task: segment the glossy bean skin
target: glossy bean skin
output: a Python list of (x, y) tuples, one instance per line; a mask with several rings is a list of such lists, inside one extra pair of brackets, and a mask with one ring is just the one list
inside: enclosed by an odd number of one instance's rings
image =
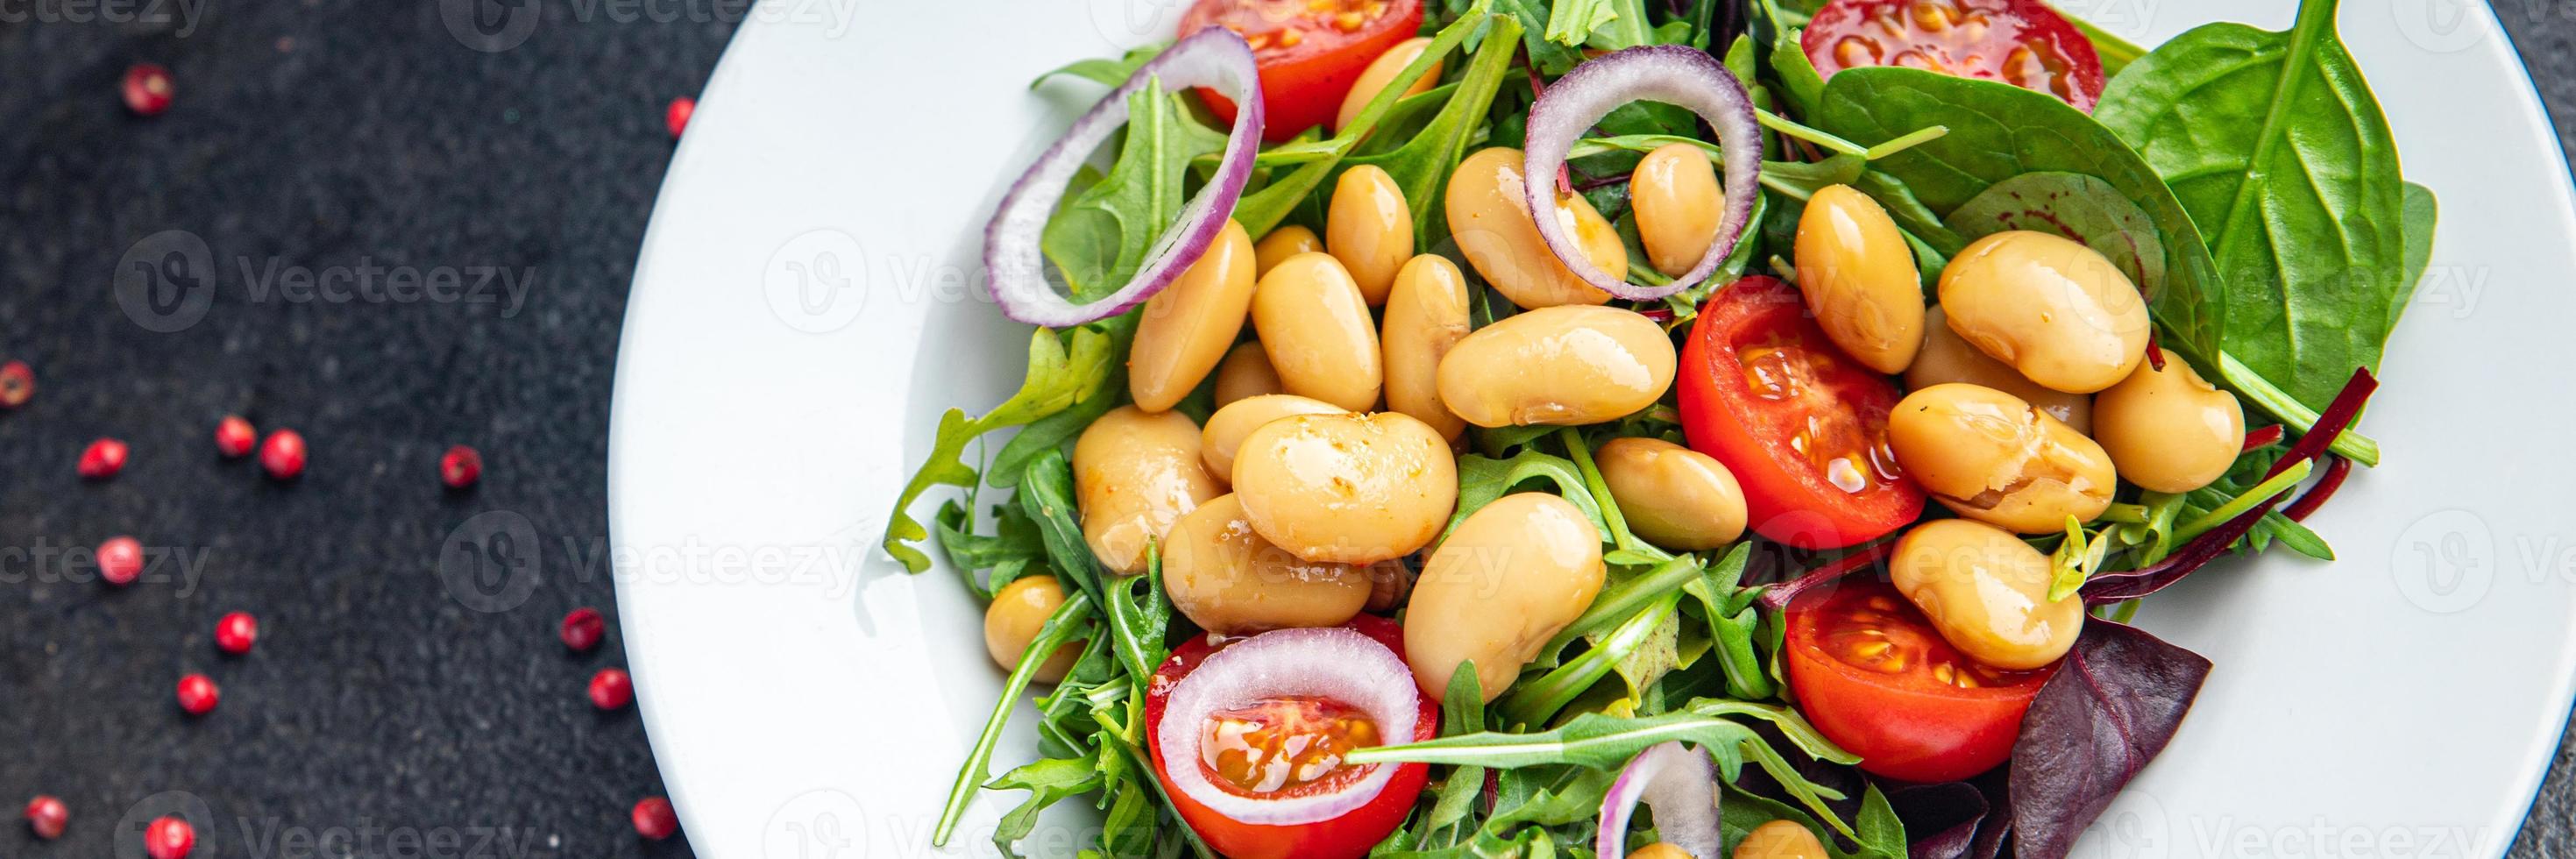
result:
[(1399, 271), (1383, 314), (1381, 341), (1385, 379), (1384, 394), (1388, 409), (1421, 419), (1450, 440), (1458, 438), (1466, 424), (1439, 399), (1438, 372), (1441, 361), (1458, 342), (1469, 334), (1472, 323), (1464, 274), (1444, 257), (1428, 254), (1416, 256)]
[(2015, 369), (1984, 354), (1948, 328), (1943, 310), (1936, 306), (1928, 311), (1924, 344), (1912, 364), (1907, 367), (1904, 377), (1907, 389), (1916, 390), (1946, 383), (1967, 383), (2002, 391), (2020, 398), (2084, 434), (2092, 434), (2093, 396), (2055, 391), (2028, 380)]
[(1398, 271), (1414, 254), (1414, 223), (1403, 192), (1386, 171), (1374, 165), (1359, 165), (1342, 172), (1328, 207), (1326, 238), (1329, 253), (1341, 262), (1370, 306), (1384, 305)]
[(1643, 437), (1620, 437), (1603, 445), (1595, 453), (1596, 464), (1633, 533), (1655, 545), (1675, 551), (1702, 551), (1727, 545), (1742, 536), (1747, 520), (1746, 500), (1731, 471), (1712, 457), (1663, 440)]
[(2151, 326), (2146, 303), (2132, 282), (2109, 260), (2088, 247), (2057, 235), (2027, 231), (2008, 231), (1979, 238), (1951, 260), (1940, 277), (1938, 292), (1950, 328), (1980, 351), (2012, 367), (2034, 383), (2065, 393), (2086, 394), (2105, 389), (2123, 379), (2142, 361)]
[(1774, 820), (1757, 827), (1747, 834), (1731, 855), (1732, 859), (1827, 859), (1831, 857), (1817, 836), (1800, 824), (1786, 820)]
[(1145, 572), (1147, 550), (1181, 516), (1223, 491), (1202, 465), (1200, 428), (1187, 416), (1176, 412), (1148, 413), (1130, 405), (1107, 411), (1078, 437), (1071, 460), (1076, 499), (1087, 544), (1104, 565), (1117, 574), (1131, 575)]
[(2097, 430), (2094, 437), (2108, 453), (2122, 477), (2151, 491), (2178, 493), (2204, 487), (2226, 473), (2241, 453), (2246, 432), (2242, 408), (2234, 394), (2214, 388), (2172, 350), (2163, 350), (2164, 371), (2144, 362), (2125, 379), (2095, 396)]
[(1905, 371), (1922, 344), (1925, 312), (1919, 273), (1903, 234), (1876, 201), (1848, 186), (1836, 185), (1817, 190), (1803, 211), (1795, 236), (1796, 273), (1805, 302), (1830, 340), (1857, 361), (1883, 374)]
[[(1343, 99), (1332, 127), (1337, 132), (1346, 126), (1364, 110), (1368, 103), (1384, 90), (1403, 69), (1419, 57), (1432, 40), (1428, 37), (1417, 37), (1396, 44), (1374, 59), (1362, 72)], [(1426, 73), (1404, 92), (1404, 98), (1428, 91), (1437, 83), (1443, 73), (1443, 62), (1435, 61)]]
[[(1462, 254), (1486, 281), (1522, 309), (1574, 304), (1598, 305), (1607, 303), (1612, 296), (1577, 277), (1551, 253), (1538, 232), (1526, 200), (1521, 172), (1524, 154), (1518, 149), (1490, 148), (1468, 155), (1454, 173), (1444, 197), (1446, 219)], [(1628, 265), (1627, 252), (1614, 227), (1579, 195), (1560, 195), (1554, 216), (1567, 225), (1588, 259), (1614, 277), (1625, 278)]]
[(1485, 427), (1521, 425), (1581, 425), (1614, 420), (1650, 406), (1672, 386), (1678, 359), (1670, 338), (1655, 322), (1624, 308), (1561, 305), (1528, 311), (1493, 323), (1462, 338), (1441, 361), (1437, 382), (1442, 402), (1465, 422)]
[(1220, 408), (1211, 415), (1202, 432), (1201, 457), (1209, 473), (1230, 480), (1237, 452), (1246, 437), (1273, 420), (1300, 414), (1346, 414), (1349, 410), (1314, 399), (1285, 394), (1273, 394), (1246, 398)]
[(1372, 585), (1368, 568), (1306, 561), (1268, 542), (1253, 531), (1236, 496), (1227, 495), (1212, 499), (1181, 518), (1166, 536), (1162, 557), (1164, 583), (1174, 608), (1205, 630), (1224, 635), (1245, 635), (1273, 629), (1339, 625), (1359, 613), (1370, 597)]
[(1629, 859), (1695, 859), (1687, 851), (1667, 843), (1657, 842), (1626, 854)]
[(1520, 493), (1503, 496), (1467, 517), (1431, 554), (1408, 602), (1404, 631), (1407, 659), (1424, 694), (1445, 694), (1459, 664), (1473, 660), (1486, 702), (1497, 698), (1544, 644), (1584, 612), (1599, 593), (1606, 573), (1598, 530), (1580, 510), (1558, 496), (1542, 493)]
[(1256, 244), (1256, 276), (1265, 275), (1280, 262), (1298, 254), (1325, 251), (1325, 246), (1321, 238), (1312, 230), (1300, 225), (1289, 224), (1276, 227)]
[(1204, 254), (1167, 287), (1147, 301), (1134, 336), (1129, 359), (1129, 389), (1136, 404), (1147, 411), (1167, 411), (1198, 386), (1221, 361), (1246, 320), (1256, 280), (1254, 250), (1248, 235), (1240, 225), (1230, 220)]
[[(1052, 577), (1040, 575), (1015, 579), (1001, 589), (987, 609), (984, 633), (989, 654), (1004, 671), (1013, 670), (1046, 621), (1065, 602), (1060, 582)], [(1069, 642), (1039, 666), (1034, 676), (1038, 681), (1051, 684), (1060, 682), (1074, 666), (1081, 652), (1080, 642)]]
[(2023, 670), (2042, 668), (2058, 660), (2074, 645), (2086, 617), (2080, 594), (2053, 601), (2046, 599), (2053, 573), (2050, 559), (2009, 531), (1961, 518), (1923, 522), (1899, 539), (1891, 559), (1891, 582), (1920, 610), (1947, 642), (1980, 663), (2000, 669)]
[(1900, 466), (1937, 500), (1960, 515), (2024, 534), (2063, 532), (2068, 515), (2081, 522), (2097, 519), (2110, 504), (2118, 482), (2112, 460), (2099, 444), (2019, 398), (1989, 388), (1955, 383), (1924, 388), (1907, 395), (1889, 416), (1888, 439)]
[(1287, 392), (1329, 402), (1353, 411), (1369, 410), (1377, 402), (1382, 382), (1381, 356), (1374, 320), (1353, 279), (1332, 255), (1309, 252), (1289, 258), (1260, 278), (1252, 303), (1252, 318), (1264, 350)]
[(1284, 386), (1259, 342), (1246, 342), (1235, 345), (1218, 367), (1214, 393), (1214, 403), (1218, 408), (1252, 396), (1284, 393)]
[(1706, 253), (1722, 226), (1723, 210), (1722, 190), (1707, 152), (1687, 142), (1663, 145), (1647, 154), (1633, 171), (1629, 184), (1632, 207), (1641, 240), (1654, 269), (1672, 278), (1687, 273)]
[(1446, 441), (1421, 421), (1396, 413), (1291, 416), (1267, 422), (1246, 438), (1237, 452), (1232, 477), (1248, 519), (1261, 536), (1305, 560), (1367, 565), (1412, 554), (1436, 537), (1455, 506), (1458, 486), (1454, 460)]

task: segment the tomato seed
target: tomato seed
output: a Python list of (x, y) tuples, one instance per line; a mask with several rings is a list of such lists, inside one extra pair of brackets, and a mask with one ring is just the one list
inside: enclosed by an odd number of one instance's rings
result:
[(77, 464), (78, 473), (85, 479), (104, 480), (114, 476), (124, 467), (130, 449), (126, 443), (112, 438), (100, 438), (92, 442), (82, 453)]
[(259, 458), (262, 467), (271, 478), (282, 481), (296, 478), (303, 472), (307, 459), (307, 448), (303, 437), (292, 429), (281, 429), (270, 434), (261, 447)]
[(604, 637), (605, 623), (603, 615), (596, 609), (589, 607), (579, 607), (570, 612), (561, 620), (560, 637), (566, 647), (575, 652), (587, 652), (597, 647)]
[(127, 109), (140, 116), (153, 117), (165, 112), (171, 104), (174, 91), (173, 79), (167, 69), (153, 63), (138, 63), (128, 68), (121, 81), (121, 94)]
[(51, 840), (60, 837), (66, 828), (68, 820), (68, 807), (58, 798), (48, 795), (37, 795), (27, 803), (24, 814), (35, 835), (40, 839)]
[(104, 541), (95, 549), (96, 561), (102, 578), (109, 583), (121, 587), (132, 583), (137, 580), (145, 565), (144, 553), (138, 541), (133, 537), (120, 535)]
[(658, 841), (667, 839), (677, 833), (678, 822), (674, 808), (665, 797), (648, 797), (637, 802), (631, 813), (632, 822), (638, 834), (645, 839)]
[(694, 113), (695, 103), (693, 99), (684, 96), (673, 99), (666, 108), (666, 127), (673, 140), (681, 137)]
[(13, 360), (0, 365), (0, 410), (10, 410), (21, 406), (31, 399), (35, 388), (35, 379), (29, 366), (22, 361)]
[(258, 636), (258, 623), (253, 616), (245, 612), (231, 612), (219, 618), (215, 631), (215, 643), (222, 652), (237, 655), (244, 654), (251, 650)]
[(477, 451), (470, 446), (457, 445), (450, 448), (440, 459), (440, 472), (442, 481), (449, 489), (464, 489), (478, 482), (482, 469), (482, 460)]
[(182, 677), (176, 686), (176, 697), (183, 711), (193, 716), (202, 716), (214, 709), (220, 701), (220, 689), (205, 675), (192, 673)]
[(165, 816), (152, 820), (145, 831), (145, 844), (147, 855), (152, 859), (183, 859), (193, 850), (195, 835), (192, 827), (183, 820), (175, 817)]
[(589, 684), (588, 691), (589, 698), (596, 708), (605, 711), (621, 709), (631, 703), (634, 697), (630, 675), (626, 671), (616, 668), (603, 668), (594, 675)]
[(227, 415), (219, 423), (215, 433), (215, 439), (219, 453), (226, 458), (236, 458), (250, 454), (257, 442), (256, 431), (252, 424), (238, 415)]

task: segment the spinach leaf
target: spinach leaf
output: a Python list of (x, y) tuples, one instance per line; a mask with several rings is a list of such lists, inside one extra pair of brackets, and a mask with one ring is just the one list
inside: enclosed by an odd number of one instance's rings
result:
[(2227, 22), (2198, 27), (2151, 51), (2111, 82), (2095, 115), (2146, 157), (2202, 231), (2217, 269), (2226, 278), (2224, 350), (2304, 404), (2319, 409), (2332, 400), (2355, 367), (2377, 367), (2395, 310), (2405, 293), (2404, 185), (2388, 124), (2357, 66), (2334, 33), (2335, 0), (2305, 0), (2292, 30), (2276, 33)]
[(1228, 135), (1193, 118), (1179, 95), (1164, 92), (1158, 84), (1150, 84), (1129, 96), (1130, 116), (1115, 164), (1100, 181), (1070, 195), (1044, 226), (1040, 248), (1066, 281), (1069, 295), (1078, 301), (1105, 295), (1131, 280), (1157, 239), (1175, 222), (1187, 198), (1184, 187), (1191, 159), (1223, 150)]
[(952, 408), (941, 417), (929, 457), (897, 496), (881, 546), (915, 574), (929, 567), (929, 557), (914, 544), (930, 536), (926, 527), (908, 513), (912, 503), (933, 486), (971, 487), (979, 475), (960, 459), (969, 441), (994, 430), (1026, 424), (1099, 396), (1123, 357), (1126, 339), (1131, 336), (1137, 317), (1133, 312), (1060, 333), (1040, 328), (1032, 335), (1025, 379), (1018, 392), (982, 417), (970, 418), (961, 410)]
[(1972, 238), (2010, 230), (2029, 230), (2053, 233), (2085, 244), (2112, 261), (2135, 284), (2152, 284), (2164, 280), (2166, 255), (2158, 231), (2147, 214), (2105, 181), (2080, 173), (2042, 172), (2023, 174), (1996, 184), (1952, 212), (1945, 223), (1960, 235)]
[(2008, 792), (2016, 856), (2066, 856), (2078, 837), (2135, 775), (2168, 744), (2212, 668), (2209, 660), (2134, 628), (2096, 618), (2087, 623), (2074, 649), (2031, 701), (2011, 757)]
[(2405, 243), (2403, 259), (2404, 285), (2391, 303), (2389, 310), (2388, 327), (2393, 333), (2396, 323), (2410, 304), (2429, 266), (2439, 205), (2429, 188), (2409, 182), (2405, 186), (2403, 212), (2403, 228)]
[(1953, 77), (1910, 68), (1866, 67), (1842, 70), (1827, 81), (1816, 121), (1826, 131), (1868, 146), (1933, 126), (1945, 126), (1949, 133), (1872, 162), (1870, 167), (1900, 179), (1932, 213), (1952, 212), (1999, 183), (2030, 172), (2076, 173), (2099, 178), (2147, 214), (2161, 234), (2165, 252), (2163, 281), (2145, 284), (2157, 317), (2173, 336), (2164, 344), (2214, 365), (2220, 346), (2223, 288), (2193, 219), (2160, 176), (2116, 135), (2089, 116), (2051, 96), (2002, 83)]

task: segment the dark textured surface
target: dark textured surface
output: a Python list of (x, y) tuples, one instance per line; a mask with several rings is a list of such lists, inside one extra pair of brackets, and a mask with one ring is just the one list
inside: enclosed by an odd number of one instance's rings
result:
[[(450, 34), (438, 0), (270, 0), (194, 8), (168, 22), (0, 22), (0, 356), (27, 359), (41, 378), (35, 403), (0, 420), (0, 811), (44, 791), (72, 805), (71, 834), (51, 845), (0, 825), (0, 856), (139, 856), (137, 836), (115, 824), (161, 811), (153, 799), (199, 802), (200, 856), (682, 856), (685, 845), (640, 843), (626, 821), (632, 802), (661, 791), (634, 712), (596, 713), (582, 692), (592, 670), (620, 662), (616, 636), (593, 655), (567, 655), (553, 633), (565, 609), (612, 603), (604, 565), (604, 463), (609, 384), (631, 262), (671, 145), (661, 129), (664, 102), (699, 88), (741, 12), (729, 3), (672, 4), (681, 21), (621, 20), (594, 3), (547, 2), (534, 30), (508, 50), (480, 51)], [(477, 611), (439, 576), (441, 546), (467, 516), (497, 508), (526, 515), (554, 573), (514, 608)], [(453, 272), (468, 286), (490, 268), (529, 278), (523, 304), (374, 299), (298, 301), (260, 287), (272, 263), (280, 270), (367, 266)], [(155, 260), (170, 246), (142, 240), (175, 228), (201, 238), (214, 265), (213, 303), (200, 320), (168, 334), (140, 327), (114, 298), (113, 276), (139, 242)], [(2565, 135), (2576, 112), (2576, 24), (2557, 3), (2502, 8)], [(211, 428), (228, 411), (304, 432), (314, 449), (308, 475), (284, 487), (212, 452)], [(115, 591), (65, 569), (59, 549), (86, 546), (128, 532), (165, 557), (190, 557), (193, 573)], [(2576, 856), (2576, 775), (2565, 750), (2515, 857)], [(138, 59), (169, 65), (179, 81), (177, 106), (153, 121), (129, 117), (115, 98), (119, 73)], [(105, 434), (133, 443), (133, 462), (115, 481), (86, 485), (72, 474), (81, 446)], [(479, 446), (489, 466), (478, 490), (449, 494), (436, 483), (436, 458), (451, 442)], [(209, 642), (215, 617), (236, 609), (259, 614), (263, 639), (247, 657), (221, 657)], [(177, 711), (171, 686), (185, 672), (206, 671), (224, 688), (222, 707), (198, 720)]]

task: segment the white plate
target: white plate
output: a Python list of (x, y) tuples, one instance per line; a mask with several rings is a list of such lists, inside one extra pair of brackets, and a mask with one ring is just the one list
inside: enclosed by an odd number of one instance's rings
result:
[[(718, 68), (668, 174), (638, 263), (615, 388), (609, 489), (622, 624), (653, 745), (692, 844), (712, 857), (923, 856), (941, 798), (999, 686), (980, 639), (980, 613), (946, 572), (909, 577), (873, 549), (898, 486), (923, 456), (941, 410), (989, 408), (1017, 384), (1027, 335), (973, 296), (980, 229), (1005, 183), (1101, 89), (1070, 80), (1028, 89), (1041, 70), (1168, 34), (1177, 0), (867, 4), (770, 0), (755, 9)], [(2348, 0), (2341, 28), (2390, 113), (2409, 177), (2441, 195), (2442, 221), (2432, 269), (2388, 355), (2384, 388), (2364, 425), (2389, 451), (2313, 523), (2344, 556), (2332, 566), (2276, 557), (2215, 569), (2149, 604), (2140, 622), (2218, 664), (2186, 726), (2087, 841), (2104, 856), (2494, 856), (2509, 846), (2566, 719), (2576, 658), (2576, 461), (2565, 453), (2575, 269), (2566, 163), (2516, 58), (2489, 11), (2450, 0)], [(2075, 11), (2151, 43), (2212, 19), (2286, 27), (2289, 0), (2076, 0)], [(1016, 794), (980, 800), (950, 851), (989, 856), (989, 827)], [(1029, 848), (1064, 856), (1087, 833), (1050, 827)], [(1032, 743), (1016, 728), (998, 762), (1027, 760)]]

